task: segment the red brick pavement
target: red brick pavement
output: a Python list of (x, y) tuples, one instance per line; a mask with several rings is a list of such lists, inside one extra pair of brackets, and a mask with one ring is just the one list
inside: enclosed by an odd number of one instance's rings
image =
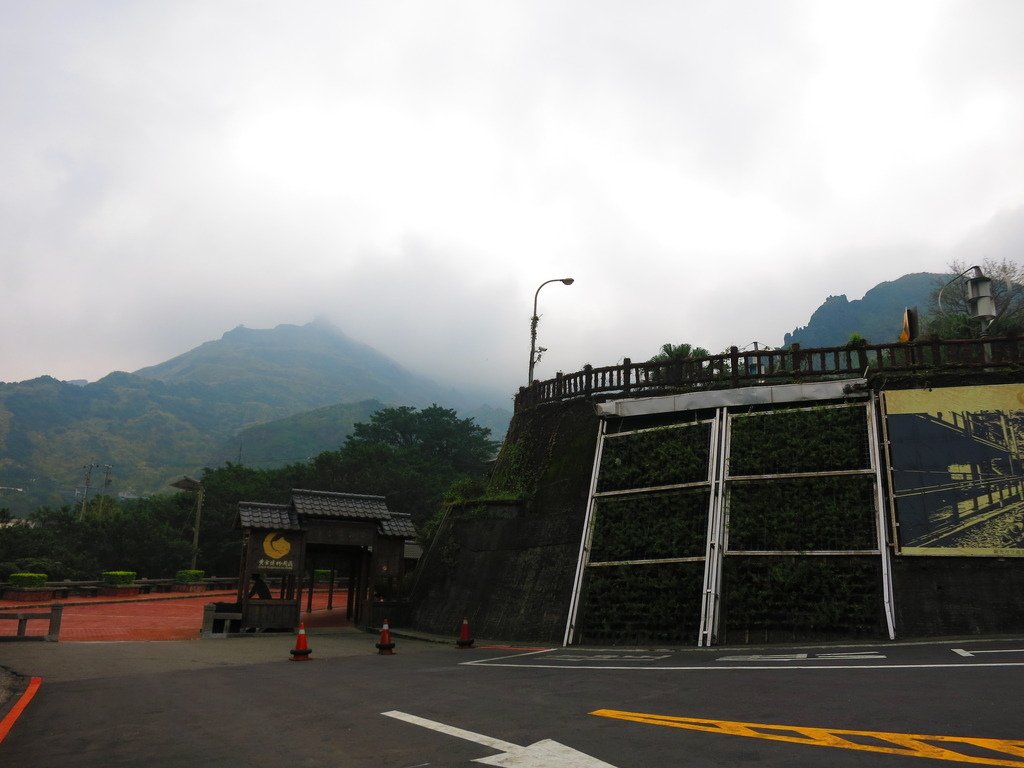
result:
[[(198, 594), (172, 598), (162, 595), (144, 595), (121, 598), (100, 597), (92, 598), (72, 598), (66, 601), (52, 601), (64, 604), (60, 636), (60, 641), (104, 641), (177, 640), (197, 639), (202, 625), (204, 607), (208, 602), (234, 601), (236, 592), (211, 591)], [(303, 620), (309, 627), (345, 626), (345, 592), (334, 593), (333, 610), (327, 611), (327, 592), (319, 590), (314, 593), (313, 613), (303, 613)], [(28, 606), (24, 603), (0, 600), (0, 612), (20, 612), (43, 613), (48, 606)], [(48, 620), (30, 620), (25, 633), (30, 636), (46, 636)], [(0, 619), (0, 638), (17, 635), (17, 621)]]

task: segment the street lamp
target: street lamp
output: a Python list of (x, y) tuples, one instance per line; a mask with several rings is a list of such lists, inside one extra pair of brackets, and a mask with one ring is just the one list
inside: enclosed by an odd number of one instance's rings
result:
[[(542, 283), (536, 290), (531, 321), (531, 343), (528, 386), (531, 385), (534, 379), (534, 367), (538, 357), (536, 347), (537, 327), (539, 320), (537, 312), (537, 302), (540, 290), (547, 284), (555, 282), (560, 282), (566, 285), (572, 285), (575, 278), (568, 277), (566, 278), (548, 280)], [(541, 352), (545, 351), (542, 347)]]
[(940, 313), (942, 312), (942, 294), (944, 289), (973, 270), (974, 274), (968, 281), (968, 304), (971, 317), (980, 320), (983, 334), (996, 316), (996, 309), (991, 293), (991, 280), (984, 275), (980, 266), (972, 266), (949, 281), (940, 289), (937, 299), (938, 308)]
[(199, 547), (199, 534), (204, 494), (204, 489), (202, 483), (188, 476), (184, 476), (179, 479), (171, 483), (170, 486), (183, 490), (192, 490), (196, 491), (196, 504), (193, 537), (191, 567), (192, 571), (196, 569), (198, 551)]

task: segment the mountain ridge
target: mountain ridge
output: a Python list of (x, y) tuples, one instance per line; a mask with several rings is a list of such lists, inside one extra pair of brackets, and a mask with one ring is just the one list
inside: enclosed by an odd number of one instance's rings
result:
[[(0, 386), (0, 487), (24, 489), (0, 499), (0, 506), (22, 515), (42, 505), (54, 506), (75, 501), (85, 492), (86, 478), (94, 468), (105, 480), (92, 484), (92, 492), (144, 494), (162, 491), (172, 477), (200, 472), (202, 468), (237, 456), (237, 437), (248, 428), (266, 424), (262, 436), (249, 439), (253, 447), (264, 441), (289, 447), (278, 456), (305, 456), (340, 447), (355, 421), (369, 420), (369, 407), (341, 407), (355, 402), (425, 407), (434, 403), (458, 410), (462, 417), (475, 412), (491, 417), (486, 425), (500, 440), (512, 414), (498, 407), (488, 412), (487, 393), (460, 392), (407, 369), (371, 347), (352, 340), (331, 326), (315, 321), (304, 326), (282, 325), (267, 330), (239, 327), (163, 363), (133, 372), (116, 371), (88, 384), (62, 382), (50, 376)], [(317, 424), (307, 435), (287, 422), (275, 423), (332, 405), (340, 407), (298, 423)]]
[(829, 296), (811, 315), (807, 325), (799, 327), (784, 336), (783, 346), (798, 343), (803, 347), (825, 347), (840, 346), (848, 342), (851, 333), (855, 332), (872, 342), (883, 343), (896, 340), (902, 328), (902, 318), (905, 307), (918, 307), (922, 314), (928, 306), (932, 292), (949, 277), (943, 274), (922, 272), (904, 275), (894, 280), (880, 283), (868, 290), (861, 299), (849, 300), (845, 294)]
[[(0, 508), (8, 507), (16, 514), (25, 514), (42, 505), (56, 506), (75, 501), (84, 490), (85, 478), (94, 471), (104, 479), (92, 484), (92, 492), (143, 494), (162, 491), (171, 478), (239, 459), (262, 467), (299, 460), (340, 447), (355, 422), (367, 421), (375, 409), (392, 405), (423, 407), (436, 403), (491, 429), (493, 438), (503, 438), (511, 413), (495, 404), (510, 402), (511, 394), (461, 391), (409, 370), (377, 350), (352, 339), (329, 324), (316, 320), (304, 325), (281, 324), (271, 329), (232, 328), (221, 336), (156, 365), (130, 372), (114, 371), (92, 383), (62, 382), (48, 375), (17, 383), (0, 383), (0, 495)], [(905, 306), (926, 307), (931, 293), (945, 275), (916, 273), (877, 285), (852, 302), (843, 294), (828, 297), (812, 314), (807, 324), (787, 334), (784, 341), (808, 347), (843, 345), (854, 331), (875, 342), (896, 339)]]

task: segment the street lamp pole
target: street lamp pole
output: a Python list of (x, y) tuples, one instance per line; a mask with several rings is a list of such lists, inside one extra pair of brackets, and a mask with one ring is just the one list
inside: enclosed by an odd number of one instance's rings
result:
[(988, 327), (996, 317), (997, 312), (991, 293), (991, 280), (984, 275), (980, 266), (972, 266), (953, 278), (940, 289), (937, 300), (938, 310), (942, 314), (942, 296), (944, 289), (973, 270), (974, 276), (968, 279), (968, 304), (970, 316), (981, 321), (982, 336), (986, 332)]
[(531, 319), (531, 343), (529, 369), (528, 386), (531, 385), (534, 379), (534, 367), (537, 360), (536, 349), (537, 326), (539, 321), (539, 317), (537, 313), (537, 303), (540, 290), (547, 284), (555, 282), (560, 282), (566, 285), (572, 285), (575, 278), (567, 277), (568, 278), (552, 279), (544, 282), (536, 289), (533, 307), (533, 313)]
[(170, 486), (184, 490), (191, 490), (196, 492), (196, 500), (192, 547), (191, 568), (196, 569), (199, 547), (199, 535), (202, 510), (204, 498), (204, 488), (201, 482), (194, 479), (188, 476), (184, 476), (177, 481), (170, 483)]

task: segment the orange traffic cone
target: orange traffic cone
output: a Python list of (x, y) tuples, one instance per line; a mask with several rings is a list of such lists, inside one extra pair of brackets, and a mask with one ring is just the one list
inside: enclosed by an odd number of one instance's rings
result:
[(389, 621), (385, 617), (379, 640), (376, 644), (379, 655), (394, 655), (395, 642), (392, 639), (389, 627)]
[(304, 623), (300, 623), (295, 648), (290, 651), (291, 656), (291, 660), (300, 661), (309, 660), (311, 650), (307, 644), (307, 639), (304, 626)]
[(470, 636), (468, 618), (464, 617), (460, 629), (459, 636), (457, 640), (457, 646), (460, 648), (469, 648), (473, 646), (474, 641)]

